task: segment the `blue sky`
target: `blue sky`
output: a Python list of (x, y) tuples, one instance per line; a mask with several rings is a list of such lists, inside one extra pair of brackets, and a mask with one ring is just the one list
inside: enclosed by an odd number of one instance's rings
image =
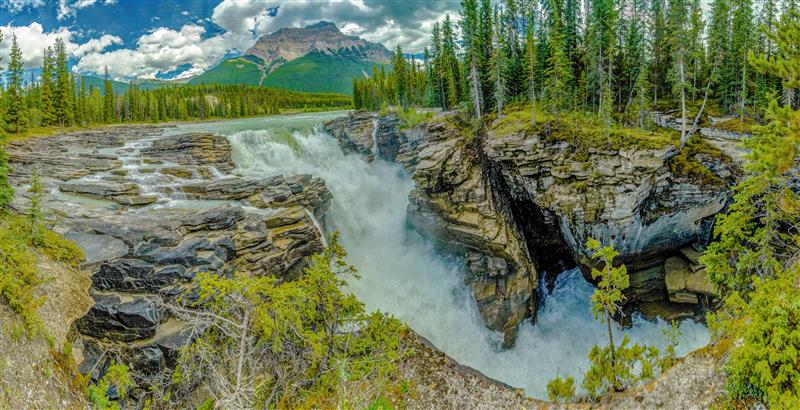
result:
[(280, 1), (250, 0), (190, 0), (174, 1), (152, 0), (0, 0), (0, 29), (6, 38), (0, 46), (0, 55), (7, 61), (11, 33), (16, 34), (23, 51), (25, 65), (29, 68), (40, 66), (44, 48), (53, 44), (58, 36), (65, 40), (75, 70), (85, 73), (100, 73), (106, 67), (115, 79), (184, 77), (198, 73), (227, 56), (245, 51), (259, 37), (283, 27), (296, 27), (308, 25), (323, 19), (335, 22), (343, 32), (383, 44), (390, 48), (399, 44), (411, 52), (417, 52), (427, 45), (430, 29), (435, 21), (443, 18), (446, 13), (458, 15), (459, 0), (302, 0)]

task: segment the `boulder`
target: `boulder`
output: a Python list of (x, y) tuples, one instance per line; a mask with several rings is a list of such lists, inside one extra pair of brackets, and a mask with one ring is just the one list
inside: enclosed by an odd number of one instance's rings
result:
[(706, 272), (703, 268), (695, 271), (691, 269), (690, 262), (681, 256), (674, 256), (666, 259), (664, 265), (666, 286), (669, 294), (669, 300), (678, 303), (698, 303), (697, 294), (701, 294), (711, 296), (715, 295), (714, 289), (708, 281)]
[(118, 295), (94, 295), (95, 303), (85, 316), (76, 321), (76, 327), (81, 333), (105, 340), (128, 342), (153, 337), (163, 316), (152, 300), (137, 295), (124, 303)]
[(83, 264), (85, 266), (89, 266), (123, 257), (129, 253), (129, 248), (124, 242), (110, 235), (102, 235), (83, 232), (69, 232), (64, 235), (66, 239), (70, 240), (76, 243), (83, 252), (85, 258)]
[(155, 140), (150, 147), (142, 149), (142, 155), (151, 159), (158, 160), (169, 163), (176, 163), (180, 165), (202, 165), (211, 166), (222, 172), (230, 172), (234, 166), (231, 157), (231, 149), (228, 140), (223, 136), (207, 133), (191, 133), (169, 136)]

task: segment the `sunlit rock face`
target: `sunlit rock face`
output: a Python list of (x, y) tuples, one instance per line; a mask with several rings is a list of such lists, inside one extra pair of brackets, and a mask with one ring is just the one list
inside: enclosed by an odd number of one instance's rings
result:
[[(697, 269), (675, 274), (675, 260), (667, 265), (668, 258), (678, 258), (688, 266), (697, 266), (697, 261), (685, 256), (684, 249), (702, 248), (710, 236), (714, 215), (725, 208), (736, 173), (731, 161), (694, 159), (718, 176), (711, 182), (671, 172), (669, 155), (671, 148), (612, 150), (578, 147), (568, 142), (550, 142), (536, 134), (523, 131), (501, 134), (472, 135), (454, 115), (442, 114), (428, 122), (406, 130), (399, 130), (396, 116), (361, 112), (327, 123), (324, 128), (337, 139), (342, 147), (372, 160), (376, 152), (391, 151), (394, 158), (412, 172), (416, 187), (409, 196), (409, 220), (415, 228), (437, 239), (445, 247), (466, 257), (467, 278), (486, 326), (505, 333), (505, 346), (512, 345), (518, 323), (528, 317), (535, 317), (537, 305), (536, 291), (547, 272), (552, 275), (577, 264), (588, 278), (592, 263), (584, 243), (592, 237), (619, 250), (632, 275), (628, 299), (631, 303), (681, 303), (688, 310), (700, 301), (697, 296), (709, 295), (707, 283), (694, 284)], [(667, 286), (665, 274), (672, 271), (673, 282), (681, 285)]]
[(282, 28), (270, 34), (261, 37), (245, 54), (257, 56), (264, 61), (264, 65), (272, 71), (284, 63), (306, 55), (313, 51), (325, 53), (345, 53), (349, 55), (356, 55), (365, 60), (383, 63), (391, 61), (392, 53), (382, 45), (364, 40), (358, 37), (345, 35), (331, 22), (321, 21), (315, 24), (302, 28)]

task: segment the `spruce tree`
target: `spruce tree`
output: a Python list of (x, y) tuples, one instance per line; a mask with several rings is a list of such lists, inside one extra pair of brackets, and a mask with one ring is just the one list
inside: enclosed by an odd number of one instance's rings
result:
[(115, 105), (115, 101), (113, 88), (111, 80), (110, 80), (107, 67), (105, 69), (104, 87), (103, 110), (103, 120), (107, 123), (111, 123), (116, 121)]
[(55, 53), (56, 63), (54, 98), (54, 107), (56, 120), (60, 126), (69, 126), (73, 124), (74, 120), (73, 94), (74, 84), (71, 82), (66, 53), (65, 44), (61, 38), (57, 38), (54, 51)]
[[(9, 170), (7, 155), (5, 151), (5, 127), (0, 126), (0, 212), (4, 211), (6, 206), (13, 200), (14, 192), (8, 180)], [(0, 32), (0, 44), (2, 44), (3, 40), (2, 32)], [(0, 122), (2, 122), (2, 109), (0, 109)], [(0, 63), (2, 63), (2, 57), (0, 57)]]
[(567, 86), (570, 80), (570, 72), (569, 61), (565, 52), (563, 29), (561, 18), (561, 12), (562, 0), (550, 0), (552, 16), (552, 21), (548, 39), (548, 47), (550, 52), (549, 65), (545, 72), (545, 90), (550, 108), (554, 113), (557, 122), (561, 110), (569, 106), (567, 95), (568, 91)]
[(7, 92), (9, 101), (5, 119), (7, 129), (11, 132), (20, 133), (25, 131), (28, 127), (28, 112), (24, 96), (24, 89), (22, 84), (23, 76), (23, 64), (21, 51), (17, 41), (16, 35), (12, 35), (12, 41), (10, 53), (10, 59), (7, 74), (8, 88)]

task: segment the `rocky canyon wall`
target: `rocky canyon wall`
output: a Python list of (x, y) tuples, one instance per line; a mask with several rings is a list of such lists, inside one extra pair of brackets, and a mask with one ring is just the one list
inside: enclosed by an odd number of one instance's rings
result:
[(416, 185), (409, 198), (409, 221), (416, 229), (437, 240), (446, 249), (464, 257), (466, 278), (486, 325), (505, 334), (504, 346), (512, 345), (519, 322), (536, 315), (538, 286), (567, 268), (578, 265), (587, 275), (593, 264), (584, 245), (589, 237), (615, 246), (632, 273), (628, 295), (629, 307), (666, 316), (689, 315), (702, 309), (702, 302), (714, 295), (696, 258), (710, 237), (714, 215), (724, 209), (737, 173), (736, 166), (725, 153), (714, 158), (703, 152), (689, 152), (683, 157), (709, 174), (707, 178), (676, 171), (669, 154), (674, 148), (671, 143), (657, 148), (633, 145), (615, 150), (603, 145), (591, 146), (576, 140), (557, 140), (542, 132), (523, 127), (510, 131), (498, 126), (488, 126), (485, 132), (476, 132), (454, 113), (439, 114), (431, 120), (404, 130), (397, 115), (358, 112), (325, 124), (325, 129), (340, 142), (342, 148), (372, 161), (375, 157), (400, 163), (410, 172)]

